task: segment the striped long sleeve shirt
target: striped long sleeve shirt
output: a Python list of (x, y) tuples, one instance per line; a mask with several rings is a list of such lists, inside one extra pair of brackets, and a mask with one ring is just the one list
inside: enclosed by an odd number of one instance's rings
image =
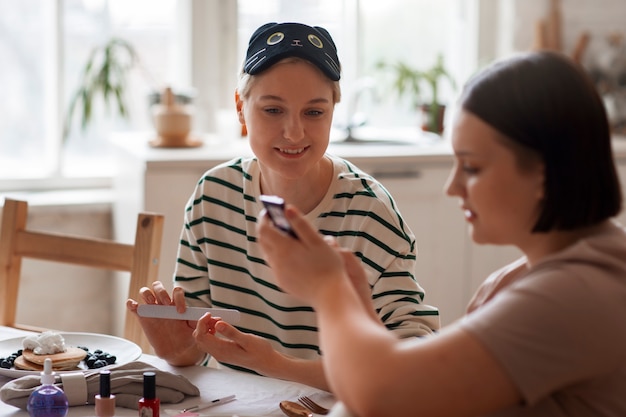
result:
[[(320, 352), (315, 314), (310, 306), (282, 291), (265, 261), (256, 236), (256, 220), (263, 207), (260, 199), (259, 165), (256, 158), (238, 158), (213, 168), (204, 174), (187, 204), (179, 245), (174, 284), (184, 289), (188, 305), (239, 309), (242, 319), (235, 325), (239, 330), (267, 338), (276, 350), (303, 359), (319, 358)], [(306, 216), (322, 234), (335, 236), (340, 246), (350, 249), (361, 260), (370, 284), (374, 308), (384, 325), (400, 337), (424, 336), (439, 329), (439, 315), (437, 309), (424, 303), (424, 292), (414, 277), (416, 257), (415, 238), (399, 212), (392, 197), (381, 184), (346, 160), (327, 155), (333, 162), (334, 172), (333, 180), (323, 200)]]

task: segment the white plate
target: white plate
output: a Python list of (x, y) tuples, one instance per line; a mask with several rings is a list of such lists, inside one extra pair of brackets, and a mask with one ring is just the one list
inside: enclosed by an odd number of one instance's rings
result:
[[(106, 369), (110, 367), (124, 364), (137, 360), (142, 353), (141, 348), (134, 343), (125, 339), (113, 336), (100, 334), (71, 332), (72, 333), (59, 332), (64, 337), (66, 346), (71, 347), (76, 347), (83, 346), (88, 348), (90, 352), (100, 349), (105, 352), (112, 354), (117, 358), (115, 364), (100, 368), (98, 370)], [(0, 358), (6, 357), (22, 348), (22, 343), (24, 336), (0, 341)], [(30, 371), (0, 368), (0, 375), (16, 378), (32, 374), (39, 374), (39, 371)], [(79, 367), (85, 371), (90, 371), (82, 361)], [(56, 373), (75, 372), (75, 371), (55, 371)]]

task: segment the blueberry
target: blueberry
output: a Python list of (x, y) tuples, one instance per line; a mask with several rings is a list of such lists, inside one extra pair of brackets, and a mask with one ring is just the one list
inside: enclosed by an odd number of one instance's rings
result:
[(108, 365), (106, 361), (104, 360), (98, 360), (93, 364), (94, 368), (99, 368), (104, 367)]
[(102, 350), (103, 349), (98, 349), (91, 351), (84, 347), (79, 347), (87, 352), (87, 354), (83, 360), (88, 369), (93, 369), (100, 368), (109, 365), (114, 364), (117, 360), (116, 356)]

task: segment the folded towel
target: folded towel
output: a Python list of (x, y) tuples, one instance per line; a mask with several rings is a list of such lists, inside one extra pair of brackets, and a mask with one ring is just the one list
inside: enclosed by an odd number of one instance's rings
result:
[[(116, 406), (134, 409), (138, 409), (138, 400), (143, 397), (143, 372), (152, 371), (156, 373), (156, 394), (162, 403), (179, 403), (187, 396), (200, 396), (200, 390), (183, 376), (159, 370), (145, 363), (136, 361), (106, 369), (110, 370), (111, 394), (116, 395)], [(64, 373), (56, 375), (55, 385), (64, 390), (68, 398), (69, 406), (76, 406), (95, 403), (95, 395), (99, 394), (99, 376), (100, 370), (96, 369), (86, 372)], [(0, 388), (0, 399), (6, 403), (22, 409), (26, 409), (29, 396), (35, 389), (41, 385), (41, 377), (37, 375), (28, 375), (11, 381)]]

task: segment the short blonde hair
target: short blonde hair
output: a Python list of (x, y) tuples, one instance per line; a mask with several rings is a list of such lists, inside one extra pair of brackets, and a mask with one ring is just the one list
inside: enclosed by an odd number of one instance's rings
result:
[[(341, 96), (341, 90), (339, 81), (334, 81), (329, 78), (318, 68), (307, 60), (297, 57), (288, 57), (279, 61), (273, 65), (304, 62), (310, 65), (314, 68), (327, 79), (332, 88), (333, 96), (333, 103), (336, 104), (340, 102)], [(251, 75), (242, 71), (237, 85), (237, 91), (242, 98), (246, 98), (255, 82), (257, 75)]]

